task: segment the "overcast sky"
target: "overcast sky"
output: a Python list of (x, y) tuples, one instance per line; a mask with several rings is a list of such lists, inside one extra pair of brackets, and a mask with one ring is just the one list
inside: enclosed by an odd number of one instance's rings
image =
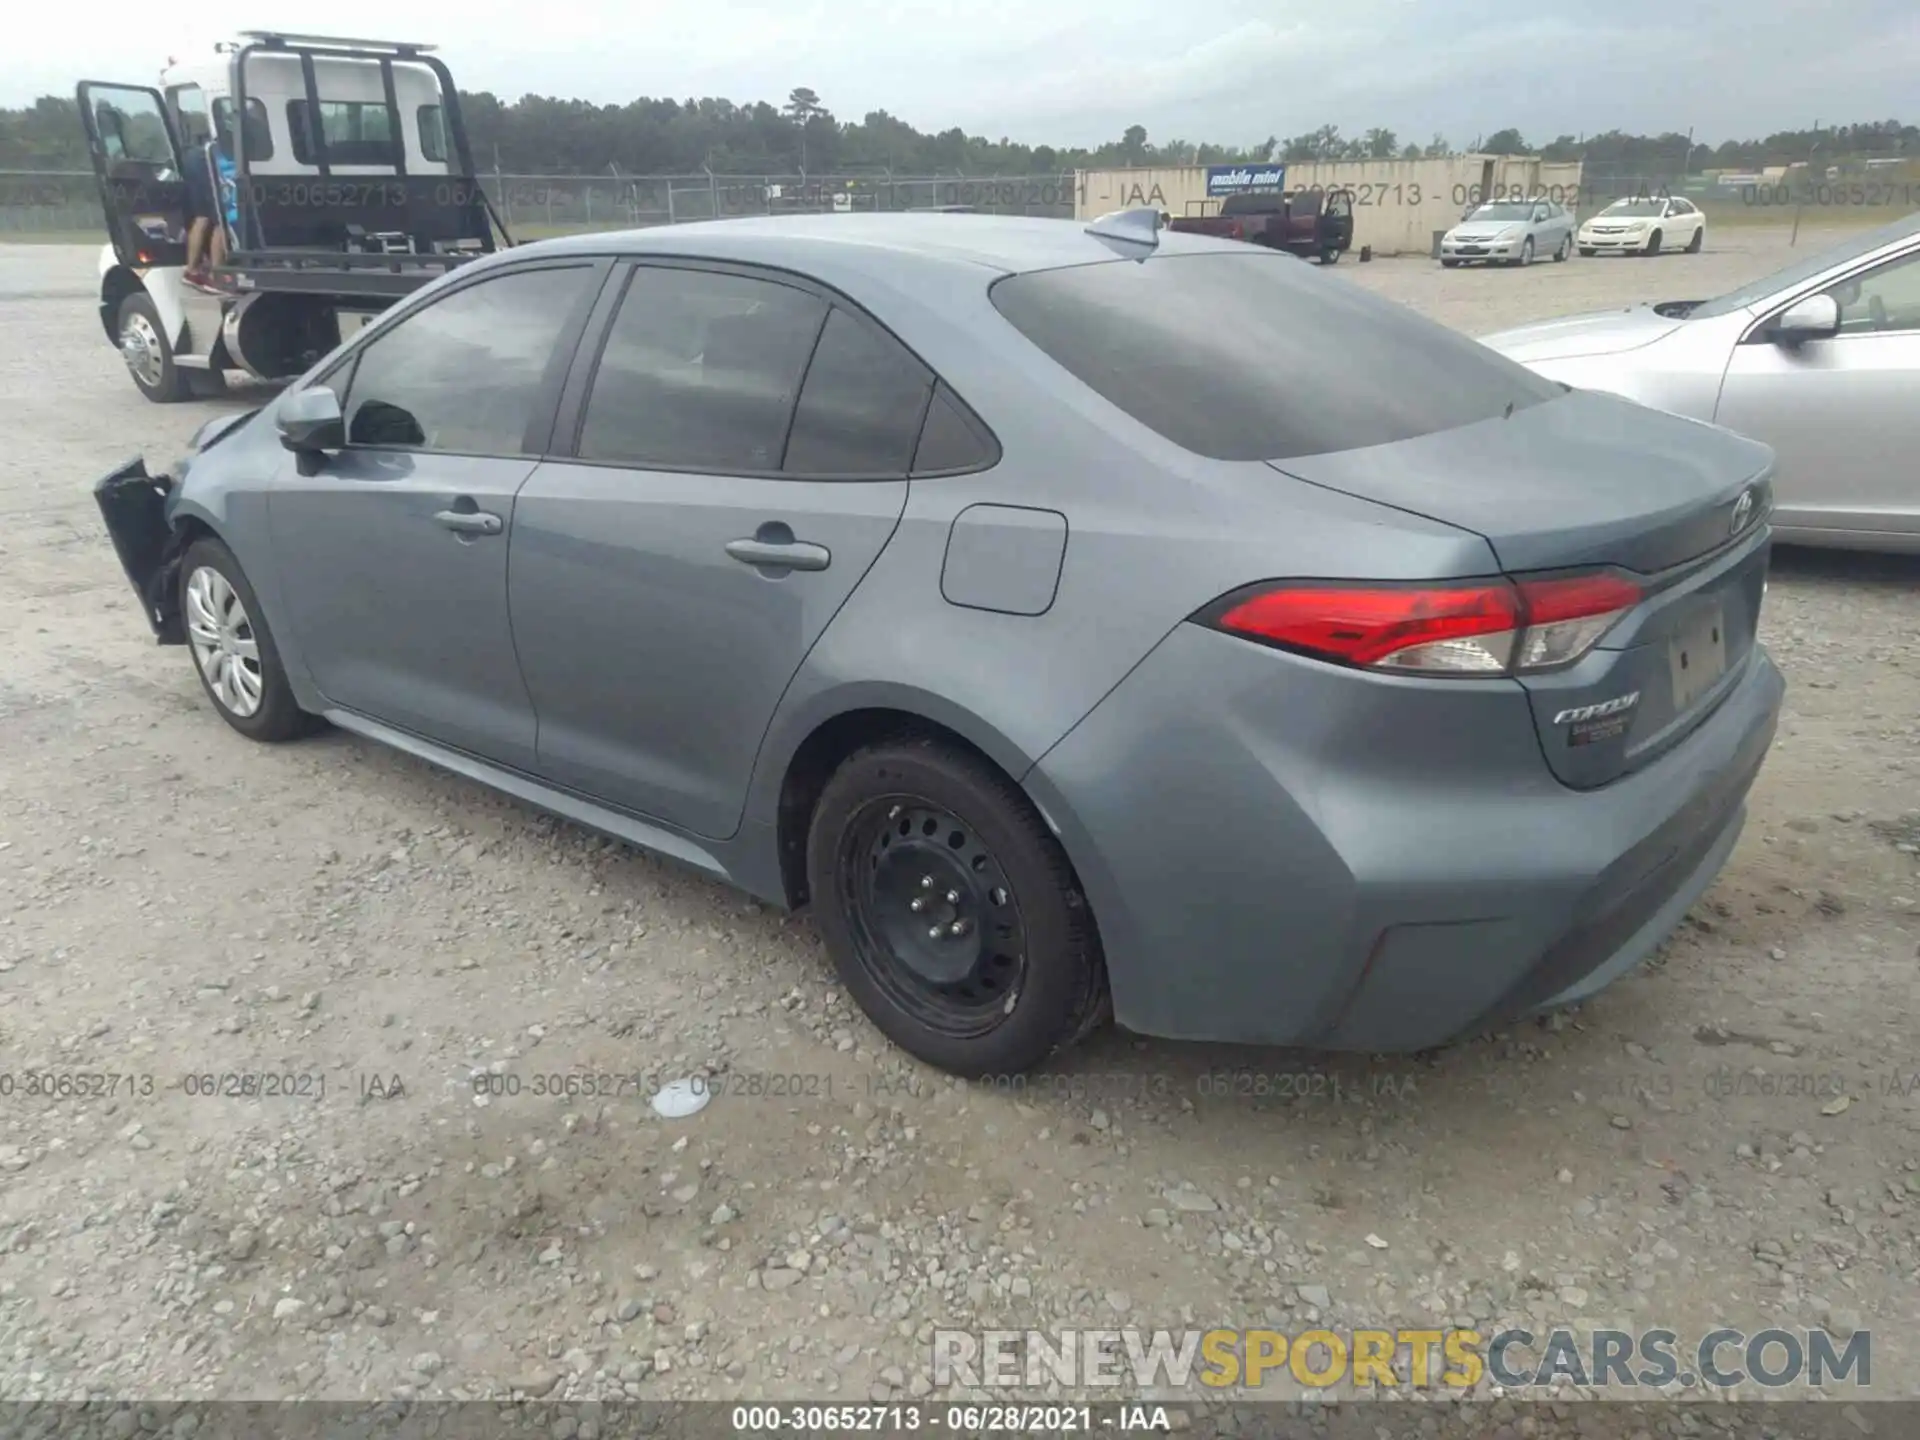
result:
[(782, 100), (795, 85), (811, 86), (842, 119), (883, 108), (928, 132), (959, 124), (970, 133), (1065, 145), (1098, 143), (1139, 122), (1152, 139), (1251, 143), (1335, 123), (1349, 135), (1380, 124), (1423, 144), (1438, 130), (1456, 145), (1511, 124), (1536, 143), (1564, 132), (1688, 130), (1707, 143), (1822, 123), (1920, 117), (1920, 4), (1913, 0), (1555, 0), (965, 0), (547, 0), (466, 0), (453, 7), (408, 7), (357, 0), (295, 5), (93, 0), (81, 6), (19, 5), (0, 56), (0, 104), (18, 105), (46, 92), (69, 94), (78, 77), (149, 81), (165, 59), (207, 53), (214, 39), (261, 25), (437, 43), (463, 86), (513, 98), (532, 92), (619, 103), (639, 95)]

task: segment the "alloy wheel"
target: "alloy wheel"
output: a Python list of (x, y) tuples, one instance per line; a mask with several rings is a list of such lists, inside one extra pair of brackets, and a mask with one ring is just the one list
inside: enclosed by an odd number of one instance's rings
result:
[(193, 570), (185, 590), (186, 623), (190, 645), (208, 688), (218, 703), (236, 717), (247, 718), (258, 712), (265, 691), (256, 632), (238, 594), (224, 574), (208, 565)]

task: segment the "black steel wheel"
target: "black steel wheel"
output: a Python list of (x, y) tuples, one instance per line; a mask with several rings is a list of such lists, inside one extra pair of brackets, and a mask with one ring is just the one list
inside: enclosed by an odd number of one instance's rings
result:
[(948, 810), (903, 793), (868, 800), (845, 829), (837, 868), (854, 942), (854, 958), (896, 1005), (933, 1030), (960, 1039), (981, 1037), (1005, 1022), (1016, 1006), (1025, 972), (1027, 940), (1018, 898), (998, 859), (976, 831)]
[(808, 865), (814, 912), (839, 973), (858, 1003), (891, 1040), (928, 1062), (959, 1074), (1019, 1073), (1082, 1037), (1106, 1014), (1107, 994), (1092, 918), (1064, 852), (1017, 787), (979, 757), (932, 740), (908, 739), (858, 751), (834, 774), (817, 804), (809, 838)]

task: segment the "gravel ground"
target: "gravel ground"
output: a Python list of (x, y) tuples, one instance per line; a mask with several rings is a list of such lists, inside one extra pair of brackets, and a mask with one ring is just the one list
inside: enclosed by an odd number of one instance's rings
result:
[[(812, 926), (342, 733), (275, 748), (235, 738), (202, 700), (184, 652), (151, 645), (91, 502), (91, 480), (135, 451), (167, 464), (211, 406), (152, 407), (138, 396), (96, 323), (91, 249), (0, 246), (0, 517), (0, 1252), (0, 1398), (894, 1397), (927, 1395), (933, 1326), (1661, 1325), (1695, 1338), (1716, 1325), (1872, 1327), (1877, 1394), (1919, 1395), (1920, 1061), (1913, 1052), (1920, 915), (1920, 665), (1914, 564), (1859, 556), (1779, 555), (1764, 628), (1791, 692), (1742, 843), (1722, 878), (1657, 960), (1578, 1012), (1522, 1025), (1419, 1058), (1326, 1057), (1102, 1036), (1018, 1095), (955, 1083), (894, 1053), (838, 993)], [(1342, 265), (1339, 274), (1471, 331), (1629, 299), (1707, 295), (1783, 262), (1784, 236), (1751, 228), (1697, 255), (1451, 273), (1417, 260)], [(643, 1097), (660, 1080), (713, 1075), (719, 1096), (689, 1120), (659, 1119)], [(30, 1096), (33, 1074), (120, 1076), (112, 1097)], [(616, 1096), (537, 1095), (544, 1075), (630, 1076)], [(219, 1076), (292, 1076), (283, 1095), (228, 1095)]]

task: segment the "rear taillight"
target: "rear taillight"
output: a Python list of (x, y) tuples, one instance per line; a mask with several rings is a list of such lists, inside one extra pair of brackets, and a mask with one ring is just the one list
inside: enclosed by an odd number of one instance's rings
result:
[(1360, 584), (1340, 582), (1278, 582), (1235, 592), (1195, 618), (1232, 634), (1339, 663), (1398, 673), (1494, 677), (1566, 666), (1584, 655), (1643, 595), (1639, 585), (1622, 575), (1603, 573), (1514, 581), (1502, 579), (1449, 584)]

